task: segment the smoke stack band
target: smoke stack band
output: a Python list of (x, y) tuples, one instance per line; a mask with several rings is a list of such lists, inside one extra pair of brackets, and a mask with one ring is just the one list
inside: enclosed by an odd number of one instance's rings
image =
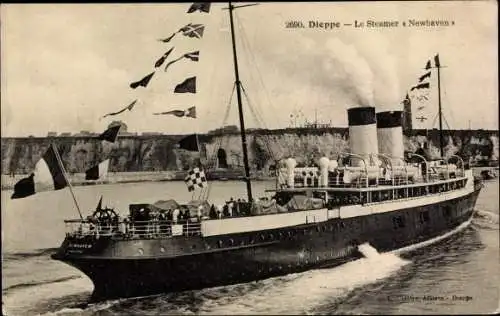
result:
[(377, 127), (378, 149), (379, 153), (387, 156), (390, 158), (393, 165), (398, 165), (402, 164), (402, 158), (404, 154), (403, 134), (402, 127), (402, 111), (386, 111), (377, 113)]

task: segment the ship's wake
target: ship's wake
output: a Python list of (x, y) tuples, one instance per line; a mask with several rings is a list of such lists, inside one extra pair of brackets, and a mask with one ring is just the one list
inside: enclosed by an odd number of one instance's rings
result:
[(336, 268), (315, 270), (305, 272), (267, 280), (260, 286), (245, 294), (228, 300), (228, 304), (222, 304), (218, 301), (207, 301), (201, 308), (200, 312), (220, 314), (265, 313), (314, 313), (323, 306), (334, 304), (339, 301), (354, 289), (387, 278), (409, 262), (393, 254), (379, 254), (377, 250), (368, 244), (359, 245), (359, 250), (366, 257), (345, 264)]
[(377, 250), (368, 244), (360, 246), (360, 250), (366, 257), (345, 264), (335, 268), (314, 270), (242, 284), (159, 296), (120, 303), (113, 306), (111, 310), (126, 310), (131, 313), (182, 314), (257, 314), (282, 313), (293, 314), (315, 313), (324, 306), (330, 306), (339, 302), (355, 289), (384, 279), (392, 275), (409, 262), (393, 254), (379, 254)]
[(494, 213), (486, 210), (477, 210), (474, 216), (473, 225), (475, 227), (488, 230), (498, 230), (499, 228), (499, 215), (498, 213)]
[(5, 312), (9, 315), (38, 315), (57, 310), (63, 306), (75, 306), (78, 304), (85, 304), (89, 299), (93, 286), (90, 280), (81, 276), (76, 275), (38, 282), (24, 283), (14, 285), (3, 291), (2, 296)]

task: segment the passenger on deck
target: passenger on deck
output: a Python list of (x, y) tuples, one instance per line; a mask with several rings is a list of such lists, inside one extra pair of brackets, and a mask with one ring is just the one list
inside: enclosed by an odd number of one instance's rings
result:
[(222, 217), (222, 207), (220, 204), (217, 208), (217, 218), (221, 219)]
[(224, 217), (228, 217), (230, 216), (229, 212), (229, 208), (228, 204), (225, 204), (223, 208), (223, 215)]
[(197, 216), (199, 221), (201, 221), (202, 217), (202, 213), (203, 207), (202, 205), (199, 205), (197, 209)]
[(187, 209), (183, 209), (181, 212), (181, 219), (185, 221), (187, 221), (189, 218), (189, 211)]
[(235, 203), (235, 208), (233, 210), (233, 214), (234, 212), (235, 216), (239, 216), (243, 214), (242, 213), (240, 209), (240, 206), (242, 202), (240, 198), (239, 200), (238, 198), (237, 203)]
[(210, 219), (216, 219), (218, 217), (216, 209), (214, 204), (213, 203), (210, 209), (209, 214)]
[(126, 218), (128, 217), (124, 218), (121, 225), (121, 229), (123, 234), (128, 234), (129, 222), (128, 218)]
[(179, 209), (176, 208), (173, 212), (173, 222), (176, 223), (178, 222), (180, 213)]

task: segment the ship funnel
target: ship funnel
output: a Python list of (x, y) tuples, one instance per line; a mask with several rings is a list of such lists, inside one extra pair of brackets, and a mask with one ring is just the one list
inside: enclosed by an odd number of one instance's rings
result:
[[(377, 130), (376, 125), (376, 121), (377, 121), (374, 107), (357, 107), (348, 109), (349, 136), (350, 152), (362, 156), (365, 160), (367, 164), (370, 164), (370, 156), (373, 154), (378, 154)], [(358, 159), (351, 159), (351, 165), (362, 167), (364, 166), (362, 161)]]
[(402, 111), (386, 111), (377, 113), (376, 117), (377, 121), (377, 127), (378, 147), (379, 153), (389, 156), (393, 165), (401, 165), (402, 163), (401, 157), (404, 157), (403, 133), (402, 126)]
[(285, 160), (285, 161), (287, 172), (287, 181), (288, 187), (293, 188), (295, 185), (294, 181), (295, 173), (295, 168), (297, 164), (296, 160), (292, 158), (289, 158)]
[(330, 164), (330, 160), (326, 157), (323, 157), (319, 159), (320, 177), (320, 182), (319, 180), (320, 186), (327, 187), (328, 185), (328, 174), (329, 170), (328, 169)]

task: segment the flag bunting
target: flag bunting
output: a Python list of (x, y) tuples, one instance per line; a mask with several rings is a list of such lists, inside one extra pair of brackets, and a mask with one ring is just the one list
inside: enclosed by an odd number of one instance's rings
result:
[(207, 187), (208, 184), (204, 171), (197, 167), (188, 171), (188, 173), (186, 177), (185, 178), (185, 182), (187, 186), (189, 192), (193, 191), (197, 188), (202, 188)]
[(121, 125), (115, 125), (111, 127), (110, 127), (103, 132), (103, 133), (98, 136), (97, 135), (97, 139), (103, 140), (114, 143), (116, 141), (117, 137), (118, 134), (121, 127)]
[(181, 83), (177, 85), (176, 86), (174, 89), (174, 93), (196, 93), (196, 77), (191, 77), (189, 78), (188, 78)]
[(140, 86), (144, 87), (148, 87), (147, 86), (155, 73), (156, 72), (153, 72), (149, 74), (145, 76), (145, 77), (138, 81), (134, 82), (131, 83), (130, 86), (132, 89), (135, 89)]
[(177, 143), (178, 147), (178, 148), (190, 151), (195, 151), (193, 152), (199, 151), (198, 138), (196, 134), (192, 134), (183, 138)]
[(192, 107), (191, 107), (186, 110), (173, 110), (164, 112), (152, 113), (155, 115), (173, 115), (179, 117), (187, 117), (196, 118), (196, 107), (194, 106)]
[(416, 89), (420, 89), (429, 88), (429, 83), (420, 83), (422, 84), (418, 84), (412, 87), (411, 90), (412, 91)]
[(165, 61), (173, 50), (175, 48), (173, 47), (169, 50), (163, 55), (155, 62), (155, 68), (157, 68), (161, 66)]
[(107, 159), (97, 165), (90, 168), (85, 172), (85, 180), (96, 180), (104, 178), (107, 174), (109, 167), (109, 159)]
[(137, 102), (137, 100), (135, 100), (127, 106), (121, 110), (117, 112), (112, 112), (104, 115), (102, 118), (104, 118), (108, 116), (112, 116), (120, 114), (127, 110), (131, 111)]
[(197, 51), (193, 52), (187, 53), (174, 60), (169, 62), (165, 67), (165, 71), (167, 71), (167, 68), (174, 63), (182, 59), (183, 58), (187, 58), (193, 61), (197, 62), (199, 59), (199, 51)]
[(65, 188), (68, 184), (62, 168), (58, 160), (55, 146), (51, 145), (47, 150), (39, 161), (35, 164), (35, 171), (31, 173), (28, 177), (22, 179), (15, 184), (13, 193), (10, 199), (15, 199), (27, 197), (33, 195), (38, 192), (48, 190), (59, 190)]
[(178, 33), (182, 33), (182, 35), (193, 38), (191, 37), (201, 38), (203, 37), (204, 29), (204, 25), (202, 24), (194, 24), (190, 23), (185, 26), (181, 28), (170, 36), (166, 38), (162, 39), (159, 39), (159, 41), (166, 43), (170, 42)]
[(188, 10), (187, 13), (192, 13), (197, 11), (202, 12), (209, 13), (211, 3), (203, 2), (196, 2), (192, 4)]

